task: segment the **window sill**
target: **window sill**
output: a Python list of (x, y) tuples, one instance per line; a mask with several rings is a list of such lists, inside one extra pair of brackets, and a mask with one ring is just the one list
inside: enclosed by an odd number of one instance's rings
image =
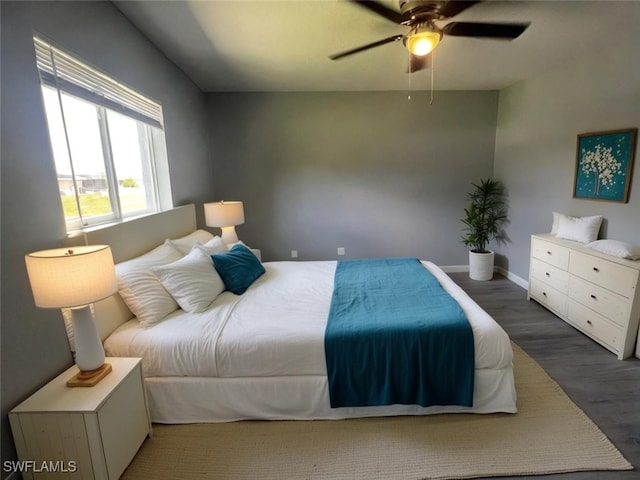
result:
[(161, 211), (161, 210), (154, 212), (147, 212), (117, 220), (106, 223), (102, 223), (98, 225), (88, 226), (84, 228), (70, 231), (67, 232), (67, 238), (70, 239), (78, 237), (83, 236), (87, 233), (92, 232), (98, 231), (103, 229), (111, 227), (144, 217), (152, 215)]

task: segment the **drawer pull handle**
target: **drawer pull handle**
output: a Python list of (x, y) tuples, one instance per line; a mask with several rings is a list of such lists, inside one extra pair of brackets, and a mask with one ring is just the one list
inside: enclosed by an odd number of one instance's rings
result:
[(550, 277), (550, 273), (549, 272), (545, 272), (545, 275), (548, 277)]
[(547, 295), (546, 292), (542, 292), (542, 295), (545, 296)]
[(550, 251), (545, 252), (549, 255), (552, 255), (552, 252)]
[(587, 320), (587, 324), (592, 325), (592, 324), (591, 320)]
[(593, 267), (593, 271), (598, 272), (599, 272), (599, 269), (597, 267)]
[(591, 294), (590, 297), (591, 298), (595, 300), (597, 299), (596, 296), (597, 295)]

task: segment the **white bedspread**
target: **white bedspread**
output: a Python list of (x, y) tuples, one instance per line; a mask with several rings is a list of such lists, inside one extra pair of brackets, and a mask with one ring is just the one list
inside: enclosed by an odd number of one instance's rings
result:
[[(257, 377), (326, 375), (324, 351), (324, 333), (333, 287), (333, 279), (336, 266), (336, 261), (313, 262), (264, 262), (266, 272), (241, 296), (226, 292), (217, 297), (207, 311), (199, 314), (190, 314), (178, 310), (156, 325), (144, 328), (134, 319), (119, 327), (105, 342), (105, 350), (109, 356), (134, 356), (143, 358), (143, 368), (145, 377)], [(439, 268), (430, 262), (423, 263), (462, 307), (473, 329), (475, 344), (476, 369), (501, 369), (511, 366), (512, 354), (509, 338), (499, 325), (483, 310)]]

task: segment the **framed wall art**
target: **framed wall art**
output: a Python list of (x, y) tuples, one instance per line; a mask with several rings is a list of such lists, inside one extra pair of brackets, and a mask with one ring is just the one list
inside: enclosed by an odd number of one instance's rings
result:
[(574, 192), (573, 198), (591, 199), (627, 203), (633, 168), (637, 132), (637, 128), (579, 134), (577, 140), (577, 150)]

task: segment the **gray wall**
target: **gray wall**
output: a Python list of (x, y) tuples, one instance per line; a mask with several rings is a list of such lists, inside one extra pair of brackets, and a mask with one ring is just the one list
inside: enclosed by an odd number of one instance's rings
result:
[(617, 239), (640, 245), (640, 161), (640, 150), (636, 147), (636, 162), (628, 204), (578, 199), (573, 199), (577, 135), (581, 133), (635, 127), (640, 127), (640, 69), (636, 61), (640, 39), (640, 29), (629, 33), (636, 36), (625, 45), (599, 53), (591, 53), (583, 59), (552, 70), (500, 92), (494, 171), (495, 177), (504, 181), (510, 194), (510, 223), (508, 231), (512, 242), (498, 249), (508, 259), (508, 270), (521, 278), (528, 278), (530, 234), (550, 231), (553, 211), (579, 216), (592, 215), (603, 215), (605, 220), (600, 237)]
[(24, 264), (24, 255), (31, 251), (59, 246), (66, 236), (58, 191), (54, 163), (51, 155), (35, 60), (32, 33), (36, 30), (124, 82), (162, 103), (164, 108), (165, 132), (171, 172), (173, 198), (176, 205), (193, 202), (201, 203), (213, 196), (212, 175), (203, 95), (187, 77), (170, 62), (108, 2), (4, 2), (0, 4), (1, 23), (1, 217), (2, 303), (1, 307), (2, 459), (15, 459), (15, 453), (7, 418), (9, 410), (72, 363), (62, 320), (58, 311), (37, 309), (33, 302)]
[(213, 156), (216, 167), (214, 186), (221, 199), (245, 201), (246, 224), (237, 227), (239, 238), (261, 251), (265, 260), (287, 260), (292, 249), (298, 250), (300, 259), (335, 259), (337, 246), (346, 248), (346, 257), (415, 256), (432, 260), (441, 265), (464, 265), (468, 263), (467, 251), (461, 241), (461, 217), (471, 183), (492, 174), (497, 106), (497, 92), (453, 92), (437, 91), (433, 105), (429, 106), (426, 92), (414, 93), (410, 102), (405, 92), (273, 93), (207, 94)]

